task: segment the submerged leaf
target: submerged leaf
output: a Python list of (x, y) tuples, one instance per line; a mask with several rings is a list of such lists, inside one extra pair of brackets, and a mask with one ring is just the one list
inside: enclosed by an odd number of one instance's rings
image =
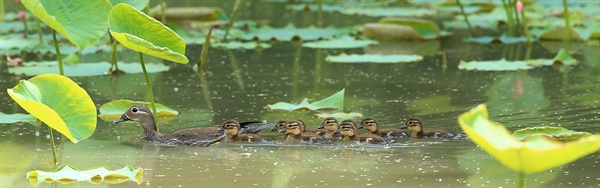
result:
[(186, 44), (184, 40), (178, 36), (175, 32), (165, 26), (160, 22), (150, 17), (127, 4), (121, 3), (113, 7), (108, 17), (111, 35), (124, 46), (138, 52), (144, 53), (153, 56), (178, 63), (187, 64), (189, 61), (185, 55)]
[(521, 140), (528, 140), (535, 137), (539, 135), (543, 135), (555, 140), (560, 141), (574, 141), (586, 136), (593, 135), (586, 132), (579, 132), (560, 127), (531, 127), (514, 131), (512, 134), (516, 139)]
[(32, 78), (28, 80), (21, 80), (19, 84), (11, 89), (7, 89), (8, 94), (14, 100), (25, 110), (46, 124), (64, 135), (70, 140), (75, 143), (87, 138), (94, 132), (97, 121), (97, 117), (96, 108), (92, 100), (85, 90), (77, 85), (77, 84), (67, 77), (53, 74), (44, 74)]
[(329, 56), (325, 59), (329, 62), (340, 63), (400, 63), (415, 62), (423, 60), (423, 56), (417, 55), (400, 55), (402, 54), (394, 55), (388, 55), (366, 54), (353, 54), (349, 55), (341, 54), (337, 56)]
[(51, 172), (45, 171), (41, 171), (37, 170), (28, 172), (27, 176), (31, 184), (36, 185), (43, 181), (50, 183), (53, 182), (59, 182), (64, 184), (69, 183), (73, 183), (83, 181), (87, 181), (94, 184), (99, 184), (103, 182), (114, 184), (121, 183), (129, 180), (135, 182), (139, 184), (143, 181), (143, 169), (141, 168), (135, 169), (131, 166), (127, 166), (113, 171), (105, 167), (101, 167), (93, 169), (82, 171), (78, 171), (70, 166), (66, 165), (58, 168)]
[(378, 23), (366, 23), (363, 28), (363, 35), (367, 36), (367, 37), (379, 40), (419, 40), (424, 38), (415, 30), (412, 27), (403, 25), (386, 24)]
[[(103, 104), (99, 109), (100, 113), (99, 117), (104, 120), (112, 121), (118, 118), (130, 107), (135, 104), (139, 104), (150, 105), (150, 102), (141, 101), (121, 100), (116, 100)], [(164, 105), (155, 102), (157, 114), (155, 116), (160, 118), (163, 117), (174, 117), (179, 116), (179, 112)]]
[[(100, 62), (96, 63), (82, 63), (74, 65), (64, 65), (65, 76), (75, 77), (82, 76), (93, 76), (106, 75), (108, 70), (111, 66), (109, 62)], [(12, 67), (8, 68), (8, 72), (10, 73), (19, 75), (22, 74), (29, 76), (51, 73), (58, 74), (59, 70), (58, 65), (56, 61), (47, 61), (45, 62), (29, 62), (23, 63), (23, 66), (17, 67)], [(142, 73), (139, 63), (127, 63), (119, 62), (119, 69), (128, 73)], [(153, 73), (166, 71), (170, 68), (164, 64), (150, 63), (145, 63), (146, 68), (149, 73)]]
[(422, 40), (423, 39), (427, 40), (434, 39), (438, 37), (440, 32), (439, 26), (434, 22), (429, 20), (411, 19), (407, 18), (383, 18), (379, 20), (379, 23), (390, 24), (395, 24), (399, 25), (408, 26), (415, 30), (420, 36)]
[(268, 108), (274, 110), (300, 111), (308, 110), (323, 111), (327, 111), (343, 109), (343, 101), (344, 97), (345, 89), (342, 90), (326, 98), (319, 101), (314, 102), (311, 104), (308, 103), (308, 99), (306, 98), (299, 104), (294, 104), (282, 102), (279, 102), (271, 105), (267, 105)]
[(513, 171), (521, 173), (534, 173), (543, 171), (566, 164), (587, 155), (600, 150), (600, 135), (596, 135), (586, 136), (575, 141), (567, 142), (563, 143), (551, 140), (544, 136), (532, 136), (528, 141), (519, 141), (502, 125), (488, 119), (487, 107), (482, 104), (468, 112), (464, 113), (457, 118), (462, 129), (469, 137), (472, 141)]
[(249, 33), (239, 36), (241, 39), (248, 40), (252, 40), (256, 39), (262, 41), (266, 41), (274, 39), (280, 41), (289, 41), (293, 40), (297, 38), (306, 41), (322, 39), (327, 39), (332, 38), (336, 36), (341, 36), (350, 33), (350, 27), (336, 28), (332, 26), (324, 28), (319, 28), (312, 26), (305, 28), (296, 28), (293, 24), (289, 24), (283, 28), (274, 28), (267, 26), (260, 27), (259, 29), (251, 29)]
[(235, 42), (218, 42), (212, 43), (211, 41), (211, 46), (213, 46), (217, 48), (234, 49), (248, 49), (246, 50), (253, 49), (264, 49), (269, 48), (272, 46), (270, 44), (262, 42), (239, 42), (233, 41)]
[(0, 124), (4, 123), (9, 124), (9, 123), (24, 122), (34, 122), (38, 119), (36, 118), (30, 114), (14, 113), (16, 114), (6, 114), (2, 112), (0, 112)]

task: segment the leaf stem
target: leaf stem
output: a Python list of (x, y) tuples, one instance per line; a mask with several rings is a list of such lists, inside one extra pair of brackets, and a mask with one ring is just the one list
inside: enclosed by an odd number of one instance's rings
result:
[[(147, 73), (143, 58), (143, 55), (140, 51), (139, 53), (140, 61), (143, 72), (147, 83), (148, 90), (149, 92), (152, 109), (153, 114), (155, 119), (158, 120), (157, 118), (157, 114), (155, 104), (152, 87), (149, 77)], [(158, 125), (156, 120), (156, 125), (158, 131)]]
[(471, 26), (470, 22), (466, 13), (464, 10), (463, 6), (460, 2), (460, 0), (458, 0), (456, 1), (460, 8), (462, 15), (463, 15), (469, 29), (471, 33), (472, 37), (475, 37), (475, 35), (474, 31)]
[[(513, 9), (510, 4), (510, 0), (506, 0), (502, 0), (502, 2), (505, 12), (507, 16), (508, 30), (508, 35), (510, 36), (514, 36), (514, 31), (513, 33), (514, 27), (514, 23), (512, 11)], [(508, 1), (508, 3), (506, 2)]]
[(43, 35), (40, 22), (39, 19), (35, 18), (36, 24), (37, 27), (39, 40), (40, 44), (43, 43)]
[(58, 163), (57, 154), (55, 147), (53, 132), (51, 127), (47, 125), (45, 126), (48, 126), (48, 130), (50, 137), (51, 146), (53, 155), (54, 163), (55, 167)]
[(210, 27), (209, 31), (205, 39), (205, 41), (202, 47), (200, 59), (197, 64), (198, 70), (200, 70), (204, 69), (204, 66), (206, 62), (208, 51), (208, 50), (210, 46), (210, 40), (213, 28), (214, 27)]
[(57, 40), (56, 37), (56, 32), (53, 28), (52, 30), (52, 35), (54, 43), (56, 53), (57, 57), (57, 60), (59, 65), (59, 69), (60, 75), (64, 76), (64, 73), (62, 59), (59, 47), (58, 46)]
[(519, 177), (518, 188), (524, 188), (525, 177), (525, 173), (521, 172), (519, 172)]
[(234, 22), (237, 15), (237, 13), (239, 9), (240, 3), (241, 5), (241, 0), (236, 0), (236, 1), (233, 8), (233, 12), (232, 12), (230, 20), (228, 26), (227, 24), (226, 32), (223, 38), (224, 41), (227, 41), (227, 37), (229, 34), (230, 30), (234, 23), (232, 22)]
[(318, 23), (317, 23), (319, 27), (323, 27), (324, 19), (323, 21), (322, 6), (322, 0), (318, 0), (317, 3), (318, 1)]
[(527, 22), (526, 17), (526, 13), (525, 13), (526, 11), (524, 7), (523, 6), (523, 10), (521, 12), (521, 17), (523, 25), (524, 30), (527, 40), (528, 43), (531, 43), (531, 37), (529, 31)]
[(566, 0), (563, 0), (563, 16), (565, 20), (565, 30), (566, 28), (565, 35), (565, 41), (570, 41), (571, 39), (571, 32), (570, 19), (570, 15), (567, 2)]

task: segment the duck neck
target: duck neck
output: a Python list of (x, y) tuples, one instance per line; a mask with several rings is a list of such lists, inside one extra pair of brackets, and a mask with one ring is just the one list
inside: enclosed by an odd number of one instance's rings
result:
[(413, 138), (423, 138), (424, 136), (423, 132), (422, 130), (418, 132), (414, 132), (414, 130), (411, 135)]
[(143, 136), (144, 139), (153, 140), (151, 141), (158, 140), (161, 136), (162, 138), (162, 134), (160, 134), (157, 130), (155, 122), (153, 117), (152, 116), (151, 120), (146, 120), (139, 123), (142, 125), (144, 131)]

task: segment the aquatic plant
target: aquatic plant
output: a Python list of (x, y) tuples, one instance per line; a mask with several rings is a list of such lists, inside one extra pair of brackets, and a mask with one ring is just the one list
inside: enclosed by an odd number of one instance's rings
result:
[(111, 170), (105, 167), (101, 167), (88, 170), (80, 171), (68, 165), (64, 165), (50, 172), (37, 170), (28, 172), (27, 177), (32, 185), (36, 185), (43, 181), (50, 182), (59, 182), (64, 184), (82, 181), (87, 181), (94, 184), (99, 184), (103, 182), (112, 184), (121, 183), (129, 180), (140, 184), (143, 180), (143, 168), (134, 169), (132, 166), (126, 166), (120, 169), (115, 170)]
[(569, 163), (577, 159), (600, 150), (600, 135), (592, 135), (584, 136), (578, 140), (566, 142), (561, 142), (550, 139), (543, 135), (530, 136), (526, 141), (520, 141), (513, 136), (504, 126), (496, 122), (489, 120), (486, 106), (481, 104), (470, 111), (462, 114), (458, 117), (458, 121), (462, 129), (469, 137), (472, 141), (513, 171), (519, 174), (519, 187), (524, 187), (525, 174), (540, 172)]
[(172, 30), (167, 27), (160, 22), (129, 5), (124, 3), (120, 3), (113, 7), (108, 16), (108, 20), (110, 28), (110, 34), (120, 43), (124, 46), (135, 51), (139, 52), (140, 62), (146, 80), (152, 108), (153, 114), (157, 114), (154, 99), (151, 82), (150, 82), (143, 59), (143, 53), (178, 63), (187, 64), (189, 61), (185, 55), (186, 42)]

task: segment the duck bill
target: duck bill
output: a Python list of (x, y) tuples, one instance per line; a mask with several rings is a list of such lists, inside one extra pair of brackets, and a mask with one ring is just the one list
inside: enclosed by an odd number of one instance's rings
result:
[(131, 119), (127, 118), (128, 117), (124, 115), (123, 114), (120, 118), (114, 121), (113, 120), (113, 124), (117, 124), (123, 122), (128, 121)]
[(283, 128), (278, 132), (283, 133), (287, 132), (288, 131), (284, 128)]
[(223, 132), (224, 130), (224, 128), (223, 127), (219, 127), (217, 131), (219, 132)]
[(319, 129), (324, 129), (325, 128), (323, 124), (321, 124), (316, 128)]
[(339, 134), (340, 132), (339, 128), (338, 130), (337, 128), (334, 132), (334, 134)]
[(402, 129), (407, 129), (409, 128), (405, 125), (403, 125), (399, 128)]
[(359, 129), (363, 129), (364, 127), (362, 124), (358, 125), (357, 129), (358, 128)]
[(277, 131), (277, 127), (273, 127), (270, 131)]

